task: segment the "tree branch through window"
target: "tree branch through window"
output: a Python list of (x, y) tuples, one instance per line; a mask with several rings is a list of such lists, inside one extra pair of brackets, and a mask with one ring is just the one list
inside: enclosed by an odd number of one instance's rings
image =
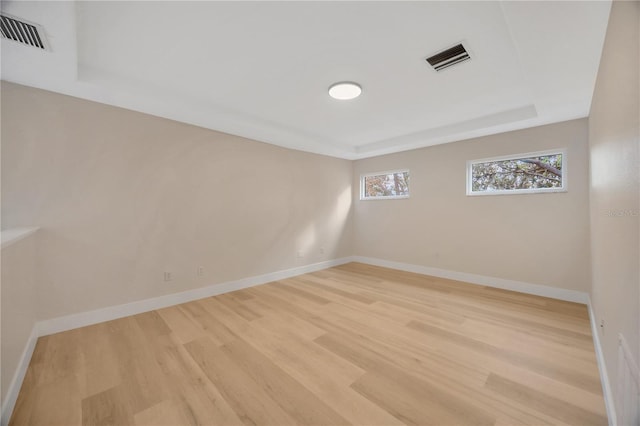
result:
[(487, 161), (480, 160), (476, 162), (470, 162), (471, 184), (471, 193), (496, 192), (527, 190), (562, 189), (564, 184), (563, 175), (563, 153), (557, 152), (552, 154), (520, 158), (516, 157)]

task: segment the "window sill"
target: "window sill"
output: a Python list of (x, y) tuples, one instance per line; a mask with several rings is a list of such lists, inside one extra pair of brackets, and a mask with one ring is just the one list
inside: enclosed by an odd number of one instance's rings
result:
[(24, 228), (16, 228), (4, 230), (0, 231), (1, 241), (1, 250), (29, 236), (37, 231), (40, 227), (26, 227)]

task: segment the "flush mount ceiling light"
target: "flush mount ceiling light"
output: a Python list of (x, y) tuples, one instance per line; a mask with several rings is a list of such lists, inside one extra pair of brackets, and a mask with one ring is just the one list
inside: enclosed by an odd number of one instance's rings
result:
[(339, 82), (334, 84), (329, 87), (329, 94), (332, 98), (340, 100), (348, 100), (353, 99), (359, 96), (362, 92), (361, 86), (356, 83), (352, 82)]

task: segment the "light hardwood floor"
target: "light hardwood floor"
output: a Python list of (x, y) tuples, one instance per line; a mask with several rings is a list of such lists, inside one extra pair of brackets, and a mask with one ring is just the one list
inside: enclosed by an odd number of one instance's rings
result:
[(40, 338), (38, 342), (10, 423), (14, 425), (301, 425), (546, 425), (550, 424), (603, 425), (607, 423), (586, 306), (577, 304), (354, 263), (231, 293)]

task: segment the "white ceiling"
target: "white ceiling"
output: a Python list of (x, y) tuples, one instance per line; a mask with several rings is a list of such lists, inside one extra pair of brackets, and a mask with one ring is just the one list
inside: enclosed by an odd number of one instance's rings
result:
[[(2, 1), (3, 12), (43, 25), (52, 51), (45, 52), (2, 39), (2, 79), (185, 122), (286, 147), (351, 159), (355, 159), (588, 116), (610, 9), (610, 1), (540, 2), (197, 2), (164, 1), (122, 2), (52, 2)], [(473, 59), (438, 73), (427, 64), (425, 58), (462, 41)], [(328, 97), (327, 88), (336, 81), (354, 80), (363, 86), (363, 95), (353, 101), (338, 101)]]

